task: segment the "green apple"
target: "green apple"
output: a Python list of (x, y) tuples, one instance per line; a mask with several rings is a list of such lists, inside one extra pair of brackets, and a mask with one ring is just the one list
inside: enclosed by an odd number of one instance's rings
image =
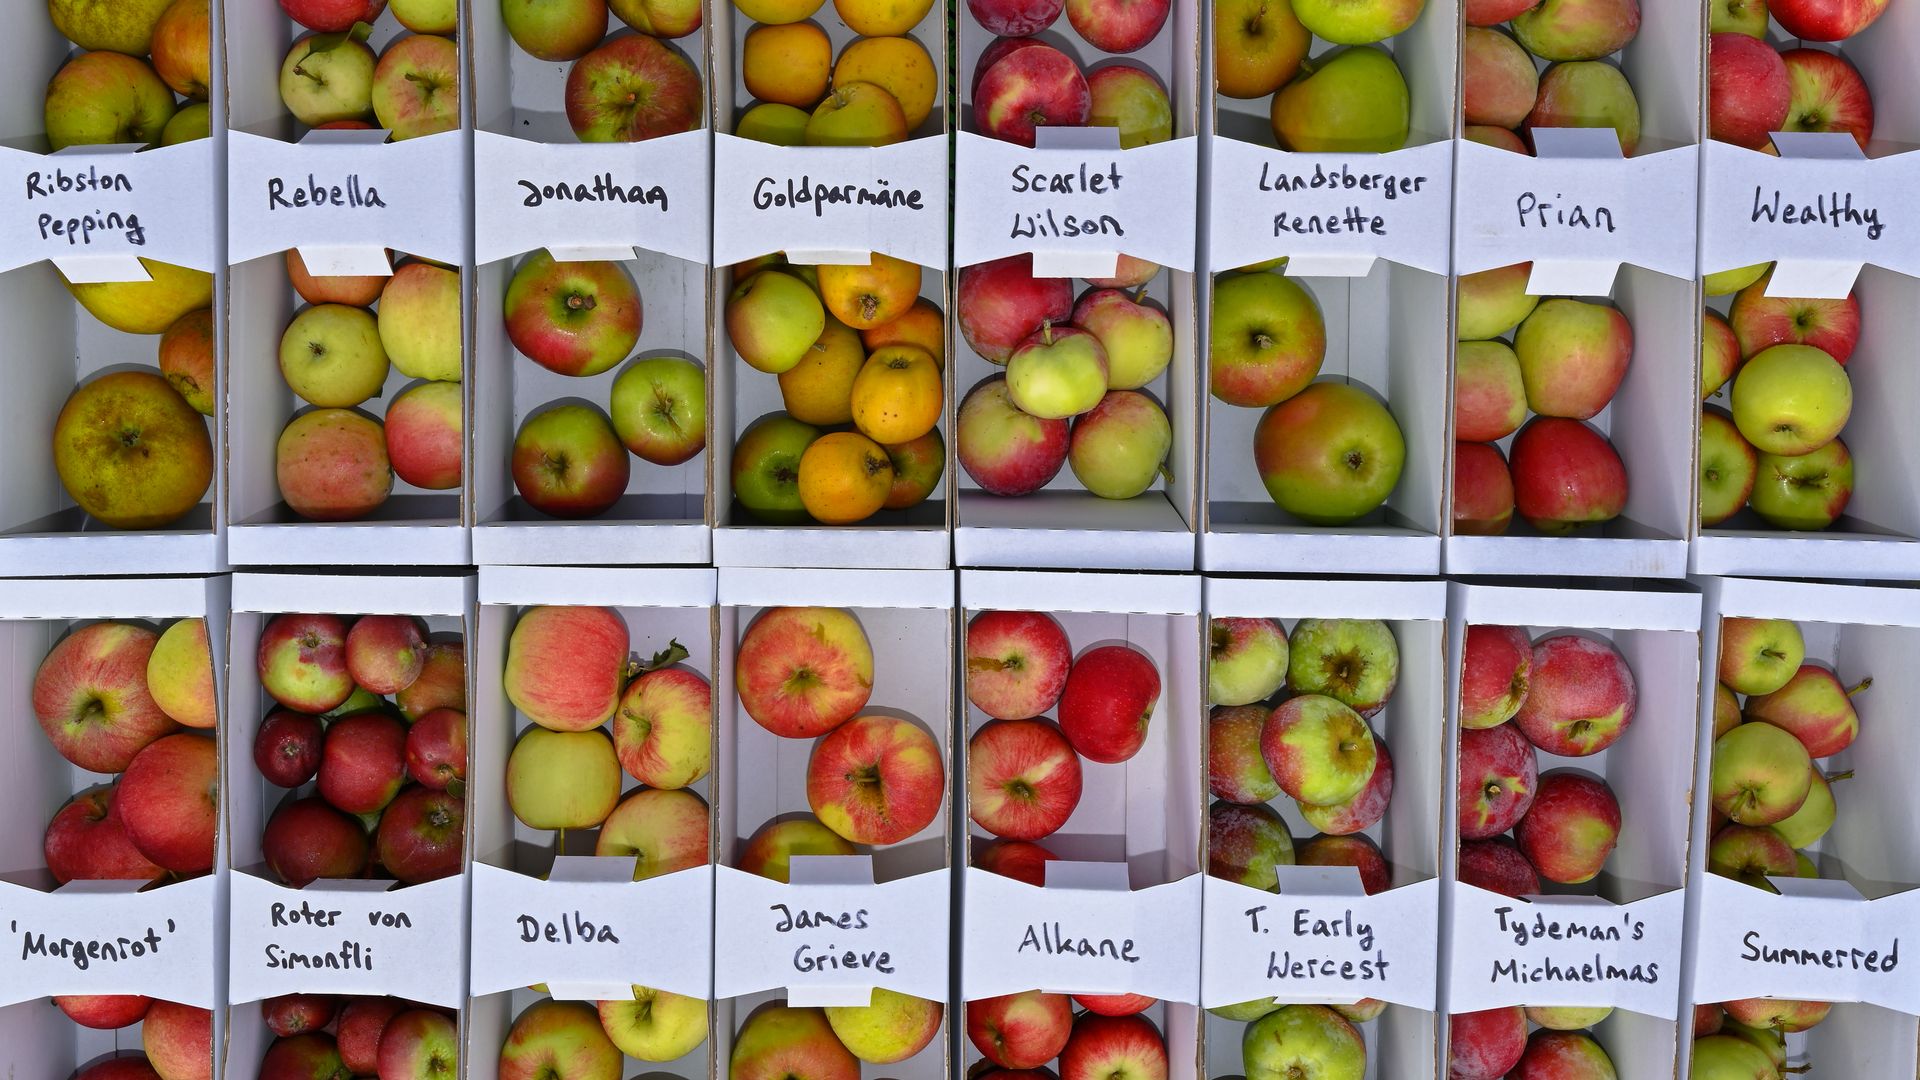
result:
[(1854, 467), (1847, 446), (1837, 437), (1825, 445), (1806, 454), (1791, 456), (1760, 454), (1757, 461), (1757, 479), (1749, 502), (1755, 512), (1775, 527), (1793, 530), (1818, 530), (1830, 527), (1846, 510), (1854, 485)]
[(1756, 38), (1765, 39), (1769, 23), (1769, 12), (1765, 0), (1709, 0), (1709, 32), (1715, 34), (1724, 32), (1739, 33)]
[(303, 400), (322, 407), (353, 407), (380, 394), (388, 374), (389, 364), (372, 311), (340, 304), (323, 304), (307, 307), (294, 317), (284, 332), (279, 347), (279, 367), (288, 386)]
[(210, 105), (205, 102), (196, 102), (187, 105), (177, 111), (164, 127), (159, 142), (164, 146), (175, 145), (210, 137)]
[(463, 350), (461, 304), (461, 279), (459, 271), (419, 260), (399, 266), (382, 290), (377, 319), (381, 339), (393, 367), (409, 378), (442, 381), (461, 380)]
[[(1832, 827), (1837, 808), (1830, 784), (1831, 780), (1816, 768), (1813, 772), (1807, 796), (1801, 807), (1788, 817), (1774, 824), (1772, 828), (1795, 849), (1803, 849), (1816, 843)], [(1841, 778), (1851, 774), (1841, 774)]]
[(706, 389), (704, 369), (692, 360), (669, 356), (640, 358), (617, 377), (611, 390), (610, 411), (615, 432), (631, 452), (654, 465), (672, 466), (689, 460), (706, 447)]
[(1215, 618), (1209, 626), (1209, 702), (1214, 705), (1235, 706), (1264, 701), (1285, 684), (1289, 661), (1288, 636), (1276, 621), (1263, 618)]
[(1690, 1080), (1743, 1080), (1778, 1076), (1779, 1072), (1763, 1049), (1742, 1038), (1726, 1034), (1717, 1034), (1694, 1040), (1691, 1050)]
[(1261, 752), (1276, 782), (1295, 800), (1324, 808), (1347, 802), (1366, 788), (1378, 764), (1378, 746), (1364, 718), (1352, 709), (1328, 695), (1304, 694), (1286, 700), (1272, 712), (1261, 733)]
[(417, 34), (429, 34), (452, 35), (458, 28), (458, 0), (389, 0), (389, 12), (404, 26)]
[(107, 372), (74, 389), (53, 423), (51, 447), (54, 468), (61, 483), (76, 505), (101, 524), (120, 529), (154, 529), (170, 524), (198, 504), (212, 482), (216, 462), (207, 423), (157, 371), (136, 368)]
[(1760, 457), (1740, 434), (1732, 419), (1722, 410), (1708, 406), (1702, 412), (1700, 443), (1700, 479), (1699, 512), (1701, 526), (1708, 527), (1718, 525), (1737, 514), (1747, 503), (1759, 474)]
[(1128, 499), (1147, 491), (1160, 474), (1171, 448), (1172, 428), (1164, 412), (1152, 398), (1133, 390), (1110, 390), (1092, 410), (1074, 420), (1072, 427), (1068, 459), (1073, 474), (1093, 495), (1110, 499)]
[(726, 299), (725, 321), (728, 337), (738, 355), (755, 369), (776, 375), (796, 367), (826, 328), (825, 308), (816, 292), (798, 277), (778, 270), (761, 270), (737, 284)]
[(1765, 275), (1772, 264), (1767, 262), (1729, 269), (1706, 275), (1703, 280), (1703, 290), (1707, 296), (1732, 295), (1747, 287)]
[(1551, 127), (1614, 128), (1624, 154), (1630, 156), (1635, 152), (1641, 133), (1640, 108), (1631, 85), (1619, 69), (1601, 61), (1577, 61), (1554, 64), (1540, 77), (1536, 102), (1527, 122), (1533, 128)]
[(1211, 1014), (1227, 1020), (1244, 1023), (1256, 1020), (1279, 1009), (1283, 1006), (1272, 997), (1255, 999), (1230, 1005), (1214, 1007), (1207, 1010)]
[(867, 1005), (824, 1008), (830, 1027), (843, 1045), (861, 1061), (874, 1064), (890, 1064), (906, 1060), (928, 1045), (940, 1031), (944, 1010), (941, 1003), (876, 987)]
[(607, 1035), (623, 1054), (641, 1061), (666, 1062), (677, 1060), (706, 1042), (708, 1026), (708, 1001), (633, 984), (633, 998), (597, 1002), (600, 1022)]
[(1108, 359), (1098, 337), (1078, 327), (1045, 325), (1019, 345), (1008, 360), (1006, 376), (1008, 390), (1015, 407), (1039, 419), (1062, 419), (1088, 412), (1101, 402), (1108, 388)]
[(608, 27), (607, 0), (500, 0), (501, 20), (508, 34), (519, 47), (538, 59), (556, 62), (576, 60), (602, 42)]
[(1337, 44), (1356, 45), (1378, 42), (1398, 34), (1410, 27), (1422, 13), (1426, 0), (1291, 0), (1292, 12), (1301, 25), (1318, 37)]
[(1298, 152), (1366, 153), (1399, 150), (1407, 144), (1410, 119), (1409, 91), (1402, 74), (1389, 53), (1370, 46), (1356, 46), (1302, 65), (1303, 76), (1286, 85), (1274, 97), (1271, 112), (1272, 127), (1282, 149)]
[(46, 7), (55, 29), (82, 49), (92, 51), (108, 51), (134, 56), (145, 56), (150, 52), (155, 29), (172, 0), (48, 0)]
[(340, 35), (311, 35), (295, 43), (283, 61), (279, 77), (279, 90), (283, 103), (298, 121), (310, 127), (336, 121), (362, 119), (371, 115), (373, 85), (377, 59), (372, 49), (357, 39)]
[(1764, 722), (1741, 723), (1714, 742), (1709, 786), (1714, 809), (1738, 824), (1753, 826), (1771, 825), (1789, 817), (1802, 806), (1811, 787), (1813, 771), (1809, 755), (1800, 740), (1786, 730)]
[(1788, 619), (1771, 619), (1724, 617), (1721, 621), (1720, 655), (1718, 661), (1719, 680), (1735, 692), (1751, 696), (1771, 694), (1788, 684), (1801, 667), (1805, 657), (1804, 637), (1796, 623)]
[(1387, 408), (1365, 391), (1348, 383), (1320, 382), (1268, 410), (1259, 423), (1254, 436), (1255, 463), (1271, 497), (1283, 511), (1313, 525), (1347, 524), (1377, 509), (1394, 491), (1405, 465), (1406, 447), (1400, 428)]
[(1136, 390), (1157, 379), (1172, 361), (1174, 342), (1170, 321), (1161, 309), (1118, 289), (1093, 289), (1084, 294), (1075, 305), (1071, 320), (1074, 325), (1093, 334), (1105, 349), (1108, 361), (1108, 387), (1117, 390)]
[(1366, 1074), (1366, 1044), (1352, 1024), (1328, 1007), (1310, 1004), (1289, 1004), (1250, 1023), (1242, 1035), (1243, 1068), (1247, 1080), (1358, 1080)]
[(1294, 693), (1328, 695), (1366, 718), (1374, 715), (1383, 708), (1397, 686), (1400, 664), (1397, 644), (1390, 626), (1379, 620), (1309, 618), (1298, 620), (1289, 638), (1288, 688)]
[(1271, 407), (1297, 394), (1318, 375), (1326, 352), (1326, 333), (1323, 317), (1311, 294), (1297, 282), (1276, 273), (1221, 274), (1215, 281), (1209, 337), (1208, 379), (1211, 396), (1230, 405), (1259, 408)]
[(748, 110), (737, 123), (734, 134), (740, 138), (780, 146), (803, 146), (809, 113), (790, 105), (769, 102), (757, 104)]
[(526, 730), (510, 753), (506, 771), (507, 804), (516, 818), (531, 829), (580, 829), (596, 827), (610, 815), (619, 799), (622, 774), (613, 744), (604, 730), (598, 728), (576, 732), (559, 732), (536, 726)]
[(1568, 1006), (1550, 1007), (1530, 1007), (1524, 1009), (1528, 1019), (1543, 1028), (1560, 1031), (1581, 1031), (1594, 1027), (1606, 1019), (1614, 1011), (1610, 1006), (1587, 1007)]
[(632, 474), (628, 455), (605, 414), (591, 403), (563, 402), (540, 409), (523, 421), (511, 447), (510, 471), (516, 490), (529, 506), (546, 514), (563, 518), (594, 517), (612, 508), (626, 492)]
[(809, 445), (823, 434), (819, 429), (779, 412), (762, 418), (746, 429), (734, 448), (730, 477), (735, 497), (751, 517), (763, 523), (793, 525), (809, 520), (799, 495), (798, 480), (799, 461)]
[(1104, 67), (1086, 73), (1090, 102), (1088, 125), (1118, 128), (1120, 148), (1126, 149), (1168, 141), (1173, 137), (1174, 121), (1170, 99), (1156, 76), (1143, 68), (1123, 64)]
[(1824, 351), (1808, 345), (1784, 344), (1766, 348), (1748, 360), (1733, 379), (1732, 416), (1742, 435), (1761, 453), (1781, 455), (1805, 455), (1833, 440), (1843, 428), (1852, 410), (1851, 384), (1843, 367)]
[(1541, 298), (1527, 293), (1531, 263), (1519, 263), (1460, 276), (1457, 296), (1456, 333), (1459, 340), (1484, 340), (1502, 336), (1516, 327), (1532, 313)]
[(48, 141), (53, 151), (79, 145), (116, 144), (143, 144), (157, 142), (176, 111), (174, 94), (144, 60), (115, 52), (96, 52), (79, 55), (62, 66), (47, 86), (44, 117)]

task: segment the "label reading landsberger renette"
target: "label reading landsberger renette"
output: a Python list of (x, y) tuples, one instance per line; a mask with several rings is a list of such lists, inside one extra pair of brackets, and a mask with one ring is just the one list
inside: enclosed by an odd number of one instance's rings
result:
[(1378, 258), (1438, 273), (1447, 271), (1452, 165), (1450, 143), (1434, 143), (1384, 154), (1324, 154), (1290, 153), (1238, 140), (1220, 139), (1213, 144), (1210, 233), (1213, 269), (1223, 270), (1280, 257), (1334, 257), (1357, 267), (1367, 260)]

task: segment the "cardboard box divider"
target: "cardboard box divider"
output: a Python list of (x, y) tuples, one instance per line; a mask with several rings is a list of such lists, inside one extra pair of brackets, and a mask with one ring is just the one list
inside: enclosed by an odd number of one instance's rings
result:
[[(1619, 582), (1614, 589), (1450, 583), (1448, 656), (1459, 657), (1468, 625), (1522, 626), (1534, 642), (1563, 631), (1608, 640), (1631, 668), (1636, 686), (1635, 718), (1610, 748), (1584, 758), (1564, 758), (1536, 749), (1539, 772), (1565, 767), (1602, 778), (1620, 801), (1623, 826), (1601, 875), (1587, 885), (1559, 886), (1543, 881), (1547, 902), (1509, 899), (1458, 884), (1456, 854), (1443, 859), (1443, 1009), (1453, 1014), (1506, 1005), (1614, 1005), (1614, 1011), (1593, 1033), (1627, 1080), (1675, 1076), (1684, 978), (1681, 961), (1689, 840), (1665, 824), (1688, 819), (1697, 747), (1700, 596), (1681, 586)], [(1458, 751), (1449, 755), (1444, 850), (1458, 853)], [(1458, 747), (1460, 661), (1449, 660), (1447, 700), (1448, 745)], [(1500, 911), (1523, 904), (1534, 909), (1515, 916)], [(1541, 975), (1550, 964), (1567, 975)]]
[[(18, 1076), (64, 1076), (103, 1054), (141, 1048), (139, 1024), (115, 1030), (92, 1030), (71, 1022), (46, 999), (54, 993), (138, 993), (215, 1010), (215, 1048), (223, 1027), (219, 1003), (224, 1001), (225, 843), (216, 844), (215, 865), (206, 875), (134, 891), (135, 882), (77, 882), (60, 889), (48, 874), (42, 840), (45, 825), (73, 794), (117, 778), (85, 771), (63, 759), (32, 721), (31, 693), (37, 668), (53, 645), (81, 626), (100, 621), (131, 621), (159, 631), (180, 618), (206, 619), (217, 695), (225, 683), (227, 578), (105, 578), (0, 582), (0, 654), (15, 721), (0, 771), (0, 811), (14, 826), (0, 843), (0, 903), (9, 913), (0, 950), (0, 1066)], [(116, 960), (105, 948), (93, 957), (29, 956), (28, 939), (44, 937), (46, 947), (84, 949), (87, 941), (110, 943), (125, 953)], [(126, 941), (142, 941), (137, 956)]]
[[(719, 656), (716, 666), (715, 820), (718, 843), (716, 865), (714, 1062), (730, 1061), (735, 1038), (752, 1011), (771, 1002), (860, 1004), (875, 985), (945, 1002), (950, 996), (948, 962), (953, 814), (950, 785), (956, 770), (951, 692), (954, 684), (954, 577), (945, 571), (827, 569), (802, 574), (780, 570), (723, 567), (719, 572)], [(786, 739), (771, 734), (745, 713), (734, 687), (738, 644), (753, 621), (771, 607), (829, 606), (847, 609), (859, 620), (874, 655), (872, 696), (858, 714), (898, 717), (926, 730), (940, 746), (946, 771), (940, 815), (913, 837), (892, 845), (860, 848), (858, 856), (821, 856), (793, 865), (793, 876), (814, 881), (782, 886), (735, 868), (741, 849), (765, 823), (810, 816), (806, 785), (809, 759), (818, 740)], [(938, 1080), (949, 1075), (951, 1033), (960, 1018), (957, 1002), (948, 1002), (941, 1034), (916, 1054), (892, 1066), (862, 1065), (862, 1076)], [(784, 902), (790, 911), (824, 910), (837, 918), (831, 924), (780, 930), (771, 906)], [(858, 903), (863, 926), (843, 927), (837, 917)], [(817, 966), (820, 957), (861, 956), (853, 965)]]
[[(554, 837), (517, 822), (506, 799), (505, 769), (515, 738), (530, 728), (506, 698), (503, 679), (509, 641), (518, 618), (535, 605), (613, 606), (627, 624), (633, 653), (643, 661), (678, 640), (690, 653), (679, 665), (714, 681), (716, 572), (699, 568), (620, 570), (561, 567), (485, 567), (480, 573), (473, 699), (470, 848), (473, 870), (470, 941), (470, 983), (465, 1038), (466, 1076), (496, 1076), (498, 1055), (515, 1018), (529, 1005), (547, 996), (527, 987), (544, 982), (557, 994), (637, 984), (704, 999), (711, 996), (712, 866), (633, 883), (630, 858), (593, 859), (597, 829), (568, 834), (567, 854), (576, 864), (568, 874), (555, 864)], [(700, 1080), (718, 1069), (710, 1025), (706, 1042), (673, 1063), (626, 1062), (626, 1076), (666, 1074)], [(576, 928), (568, 943), (528, 945), (523, 915), (543, 924), (566, 921)], [(614, 934), (618, 941), (587, 940), (577, 936), (581, 918)], [(711, 772), (688, 788), (709, 802), (716, 782)], [(643, 786), (623, 774), (623, 794)]]
[[(1911, 780), (1915, 762), (1896, 717), (1920, 686), (1909, 659), (1920, 642), (1920, 596), (1912, 588), (1726, 578), (1695, 578), (1704, 595), (1702, 695), (1698, 720), (1703, 745), (1711, 733), (1723, 617), (1792, 619), (1803, 632), (1806, 663), (1830, 667), (1848, 687), (1870, 676), (1873, 684), (1852, 698), (1861, 726), (1851, 747), (1813, 763), (1827, 774), (1851, 769), (1852, 777), (1834, 785), (1836, 812), (1832, 828), (1809, 849), (1822, 881), (1788, 881), (1777, 897), (1708, 873), (1705, 854), (1712, 835), (1705, 811), (1692, 820), (1688, 954), (1690, 1002), (1767, 996), (1839, 1002), (1824, 1023), (1789, 1038), (1790, 1061), (1810, 1061), (1821, 1075), (1905, 1075), (1920, 1069), (1920, 997), (1899, 966), (1878, 972), (1865, 971), (1858, 955), (1837, 963), (1752, 960), (1759, 949), (1876, 950), (1882, 962), (1896, 963), (1897, 942), (1913, 924), (1914, 901), (1920, 900), (1920, 848), (1887, 824), (1911, 820), (1920, 801)], [(1710, 751), (1697, 762), (1694, 782), (1703, 810), (1710, 805)]]
[[(1172, 1080), (1195, 1080), (1201, 1062), (1199, 997), (1200, 901), (1202, 866), (1204, 671), (1200, 579), (1196, 576), (963, 570), (958, 574), (963, 632), (958, 654), (965, 656), (964, 625), (983, 610), (1029, 610), (1049, 613), (1063, 626), (1076, 659), (1098, 645), (1126, 644), (1150, 657), (1160, 677), (1161, 692), (1143, 747), (1127, 762), (1103, 765), (1081, 757), (1082, 795), (1062, 828), (1036, 842), (1056, 856), (1042, 891), (972, 866), (974, 849), (994, 843), (992, 835), (969, 820), (960, 853), (963, 861), (960, 995), (965, 1001), (1034, 989), (1065, 993), (1142, 993), (1160, 999), (1143, 1013), (1165, 1038)], [(990, 720), (970, 704), (966, 706), (968, 738)], [(972, 1068), (982, 1057), (970, 1041), (960, 1046), (959, 1064)]]
[[(580, 144), (564, 114), (565, 81), (575, 62), (544, 62), (523, 51), (507, 34), (496, 4), (474, 7), (469, 34), (475, 125), (475, 248), (472, 286), (474, 381), (474, 559), (481, 563), (705, 563), (710, 557), (709, 455), (704, 452), (677, 466), (658, 466), (629, 453), (630, 477), (622, 501), (594, 518), (561, 521), (531, 507), (519, 496), (509, 470), (513, 441), (524, 419), (552, 404), (585, 402), (610, 415), (610, 394), (616, 379), (642, 357), (666, 355), (709, 366), (715, 323), (711, 277), (705, 268), (710, 256), (710, 78), (705, 30), (662, 43), (685, 56), (700, 74), (699, 130), (636, 143)], [(503, 299), (516, 267), (543, 246), (559, 260), (612, 260), (622, 263), (639, 288), (642, 334), (630, 357), (603, 374), (580, 379), (552, 372), (517, 353), (505, 334)], [(641, 200), (576, 201), (532, 196), (523, 184), (594, 191), (609, 185), (641, 193)], [(625, 24), (614, 18), (609, 31), (625, 33)]]
[[(1408, 148), (1384, 154), (1295, 153), (1278, 150), (1270, 119), (1271, 96), (1244, 100), (1213, 93), (1208, 112), (1210, 193), (1199, 349), (1210, 351), (1216, 275), (1285, 255), (1284, 272), (1313, 297), (1326, 325), (1326, 353), (1317, 381), (1355, 384), (1388, 405), (1407, 446), (1402, 476), (1383, 507), (1346, 526), (1319, 526), (1300, 521), (1277, 507), (1262, 481), (1252, 455), (1256, 429), (1265, 410), (1227, 405), (1208, 393), (1204, 363), (1196, 394), (1206, 418), (1201, 566), (1208, 571), (1261, 572), (1278, 565), (1300, 573), (1438, 574), (1448, 481), (1446, 366), (1435, 361), (1452, 337), (1448, 271), (1460, 31), (1452, 10), (1432, 4), (1409, 29), (1378, 44), (1393, 56), (1408, 84), (1411, 113)], [(1363, 211), (1380, 225), (1333, 235), (1300, 235), (1299, 215), (1343, 218)], [(1397, 177), (1393, 192), (1314, 182), (1316, 176)], [(1301, 179), (1305, 189), (1274, 195), (1278, 175)], [(1210, 50), (1205, 85), (1213, 85), (1216, 65)], [(1311, 45), (1322, 56), (1336, 48), (1316, 38)]]
[[(1376, 843), (1392, 868), (1392, 888), (1381, 894), (1362, 896), (1350, 874), (1345, 894), (1288, 893), (1287, 881), (1273, 900), (1245, 886), (1209, 877), (1204, 881), (1205, 919), (1202, 935), (1202, 1005), (1216, 1007), (1267, 997), (1289, 1002), (1346, 1003), (1370, 997), (1389, 1001), (1377, 1020), (1356, 1026), (1368, 1042), (1367, 1078), (1432, 1078), (1437, 1075), (1438, 925), (1445, 750), (1443, 727), (1432, 720), (1445, 714), (1446, 585), (1439, 581), (1252, 579), (1208, 576), (1204, 582), (1207, 618), (1271, 618), (1289, 632), (1303, 619), (1377, 619), (1387, 622), (1399, 647), (1399, 683), (1383, 709), (1367, 721), (1392, 754), (1394, 788), (1387, 816), (1362, 833)], [(1240, 1038), (1247, 1024), (1208, 1013), (1204, 1018), (1206, 1077), (1245, 1075)], [(1272, 965), (1305, 960), (1378, 963), (1378, 978), (1273, 973)], [(1283, 794), (1268, 804), (1285, 818), (1296, 848), (1318, 831), (1304, 822), (1293, 800)], [(1301, 912), (1334, 928), (1352, 924), (1357, 932), (1300, 933)], [(1244, 913), (1258, 904), (1269, 908), (1254, 922)], [(1202, 751), (1202, 784), (1206, 784), (1207, 756)]]

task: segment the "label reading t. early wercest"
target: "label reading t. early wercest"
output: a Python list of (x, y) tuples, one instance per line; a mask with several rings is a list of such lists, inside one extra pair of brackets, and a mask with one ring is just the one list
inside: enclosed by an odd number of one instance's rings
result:
[(1430, 879), (1368, 896), (1361, 891), (1355, 874), (1352, 893), (1288, 892), (1284, 882), (1279, 895), (1216, 879), (1206, 880), (1202, 1004), (1210, 1007), (1269, 997), (1284, 1001), (1352, 1001), (1371, 997), (1428, 1010), (1434, 1006), (1437, 880)]

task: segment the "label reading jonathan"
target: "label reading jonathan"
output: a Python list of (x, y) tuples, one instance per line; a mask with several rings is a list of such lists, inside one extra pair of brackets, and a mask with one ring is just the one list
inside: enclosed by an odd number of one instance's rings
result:
[(928, 267), (947, 265), (947, 146), (943, 138), (918, 138), (880, 148), (775, 146), (722, 134), (714, 138), (713, 263), (727, 265), (776, 251), (801, 256), (795, 261), (864, 263), (873, 250)]
[(1678, 888), (1629, 904), (1613, 904), (1600, 898), (1563, 896), (1515, 899), (1462, 884), (1454, 907), (1454, 963), (1451, 985), (1456, 1011), (1472, 1011), (1510, 1005), (1608, 1005), (1670, 1019), (1676, 1014), (1683, 893)]
[(1302, 264), (1294, 273), (1318, 274), (1324, 271), (1363, 273), (1379, 258), (1436, 273), (1446, 273), (1451, 202), (1452, 144), (1444, 141), (1383, 154), (1297, 154), (1229, 138), (1213, 143), (1209, 227), (1212, 269), (1223, 270), (1284, 256)]
[(455, 1006), (462, 995), (460, 971), (443, 958), (462, 953), (459, 912), (463, 881), (458, 877), (397, 889), (385, 881), (320, 881), (302, 890), (287, 889), (245, 872), (232, 875), (230, 967), (231, 1000), (241, 1002), (293, 992), (395, 995)]
[[(1125, 864), (1072, 863), (1049, 863), (1047, 887), (1043, 889), (978, 869), (967, 871), (962, 986), (968, 999), (1032, 990), (1103, 994), (1139, 993), (1189, 1004), (1198, 1000), (1200, 885), (1198, 876), (1138, 890), (1125, 887)], [(1090, 887), (1060, 884), (1081, 867), (1115, 872), (1110, 880), (1080, 874)]]
[(442, 261), (457, 261), (461, 257), (465, 205), (461, 196), (460, 135), (454, 131), (388, 144), (381, 131), (314, 131), (296, 145), (237, 131), (230, 136), (228, 220), (231, 261), (241, 262), (297, 247), (393, 249)]
[[(211, 154), (204, 142), (135, 153), (137, 146), (86, 146), (47, 155), (0, 147), (0, 180), (16, 201), (0, 228), (0, 270), (9, 270), (41, 259), (68, 260), (139, 257), (211, 271), (216, 263), (211, 227), (213, 223)], [(142, 279), (145, 273), (130, 269), (130, 279)]]
[(1282, 868), (1289, 872), (1278, 895), (1215, 879), (1204, 884), (1205, 917), (1202, 1004), (1211, 1007), (1271, 996), (1282, 1001), (1350, 1001), (1371, 997), (1428, 1010), (1434, 1006), (1438, 881), (1431, 879), (1369, 896), (1362, 891), (1357, 874), (1347, 868), (1342, 881), (1321, 868)]
[(641, 248), (704, 264), (710, 247), (709, 134), (701, 130), (628, 144), (542, 144), (482, 131), (475, 134), (475, 239), (478, 262), (487, 263), (539, 248), (597, 253), (612, 248)]
[(143, 994), (210, 1008), (214, 1001), (213, 920), (214, 879), (209, 876), (142, 891), (143, 882), (76, 881), (50, 893), (0, 882), (0, 1004), (55, 994)]

